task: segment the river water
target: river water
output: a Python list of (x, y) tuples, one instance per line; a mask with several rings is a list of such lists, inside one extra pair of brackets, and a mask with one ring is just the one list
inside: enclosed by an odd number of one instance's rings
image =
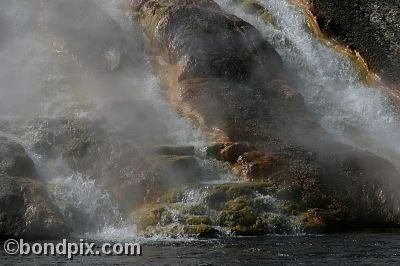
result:
[[(0, 3), (0, 29), (2, 36), (0, 43), (1, 118), (10, 120), (28, 117), (59, 116), (70, 112), (84, 116), (94, 115), (105, 100), (132, 100), (143, 99), (156, 106), (159, 117), (168, 127), (170, 137), (178, 143), (203, 145), (203, 137), (164, 102), (158, 93), (157, 79), (152, 73), (136, 28), (118, 7), (122, 1), (96, 1), (99, 6), (120, 25), (126, 35), (130, 36), (132, 54), (137, 62), (117, 72), (99, 74), (94, 71), (81, 71), (69, 66), (75, 63), (62, 59), (64, 51), (60, 50), (52, 36), (47, 36), (42, 26), (37, 24), (37, 17), (42, 16), (40, 7), (34, 4), (40, 1), (21, 1), (5, 0)], [(63, 202), (67, 201), (83, 212), (85, 227), (77, 228), (78, 236), (92, 239), (100, 244), (104, 241), (130, 241), (142, 243), (143, 253), (142, 257), (75, 257), (72, 261), (62, 257), (32, 256), (7, 256), (0, 247), (0, 265), (307, 265), (336, 264), (353, 265), (400, 265), (400, 232), (366, 232), (328, 235), (307, 235), (252, 237), (226, 237), (211, 240), (191, 239), (169, 239), (164, 237), (142, 238), (137, 236), (133, 225), (125, 224), (116, 205), (109, 199), (107, 192), (97, 187), (92, 179), (62, 167), (54, 178), (58, 186), (54, 201), (61, 197)], [(307, 106), (323, 126), (339, 140), (374, 152), (389, 159), (398, 164), (399, 147), (395, 145), (398, 138), (399, 120), (387, 97), (377, 89), (364, 84), (349, 59), (320, 43), (307, 28), (303, 11), (284, 0), (265, 0), (259, 1), (271, 10), (280, 27), (268, 26), (253, 16), (244, 13), (240, 8), (232, 6), (230, 1), (219, 0), (222, 7), (255, 25), (279, 52), (289, 68), (297, 73), (298, 86), (305, 99)], [(2, 133), (17, 140), (24, 145), (44, 174), (52, 173), (38, 155), (29, 150), (36, 133), (27, 126), (24, 134), (11, 135), (1, 129)], [(106, 58), (111, 58), (111, 65), (119, 63), (119, 50), (112, 44), (105, 54)], [(89, 227), (94, 227), (89, 222), (98, 221), (97, 226), (102, 225), (97, 231), (81, 235)]]
[[(365, 232), (363, 233), (323, 235), (284, 236), (249, 237), (232, 238), (213, 240), (176, 240), (162, 241), (146, 240), (142, 245), (142, 256), (94, 257), (86, 257), (78, 256), (70, 260), (63, 257), (31, 256), (10, 256), (0, 253), (0, 265), (30, 265), (34, 266), (49, 265), (71, 266), (76, 265), (208, 265), (324, 265), (400, 265), (400, 233), (382, 233)], [(132, 240), (136, 242), (141, 240)]]

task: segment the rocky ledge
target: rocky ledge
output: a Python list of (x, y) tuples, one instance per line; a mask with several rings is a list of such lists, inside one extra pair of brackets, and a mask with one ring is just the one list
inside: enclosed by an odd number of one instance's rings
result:
[[(217, 237), (225, 234), (248, 235), (261, 235), (269, 233), (278, 234), (286, 233), (291, 234), (299, 233), (304, 229), (308, 230), (310, 223), (307, 219), (308, 215), (300, 205), (296, 205), (289, 200), (277, 200), (278, 195), (283, 199), (286, 192), (265, 182), (255, 183), (238, 183), (215, 185), (201, 185), (188, 188), (174, 189), (164, 194), (158, 202), (144, 205), (132, 215), (132, 220), (145, 235), (168, 235), (174, 237), (187, 235), (205, 237)], [(313, 229), (318, 225), (313, 224)], [(320, 227), (322, 222), (317, 223)]]
[[(167, 89), (170, 100), (189, 117), (195, 120), (211, 135), (217, 136), (217, 143), (209, 147), (208, 154), (213, 157), (228, 162), (240, 173), (243, 180), (263, 182), (287, 191), (286, 198), (301, 206), (302, 213), (312, 214), (309, 221), (323, 221), (313, 224), (320, 229), (334, 229), (357, 228), (371, 226), (399, 226), (399, 200), (400, 174), (390, 163), (374, 155), (337, 142), (316, 123), (304, 106), (302, 97), (290, 82), (279, 55), (269, 43), (265, 41), (253, 26), (237, 17), (225, 12), (212, 0), (134, 0), (132, 4), (132, 11), (142, 26), (152, 51), (154, 62)], [(253, 204), (249, 201), (244, 204), (249, 206)]]

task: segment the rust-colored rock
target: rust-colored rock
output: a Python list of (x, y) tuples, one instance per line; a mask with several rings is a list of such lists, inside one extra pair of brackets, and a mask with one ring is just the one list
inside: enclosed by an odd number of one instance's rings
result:
[(240, 143), (233, 143), (225, 146), (220, 152), (220, 156), (222, 160), (227, 161), (232, 163), (236, 163), (239, 157), (246, 152), (250, 150), (250, 148), (248, 145)]
[[(334, 141), (328, 133), (324, 131), (306, 110), (302, 98), (290, 80), (282, 65), (281, 58), (271, 45), (267, 43), (253, 26), (237, 17), (223, 11), (212, 1), (205, 0), (189, 1), (169, 0), (161, 1), (136, 1), (135, 13), (149, 40), (157, 68), (168, 91), (169, 100), (190, 117), (195, 117), (205, 131), (220, 134), (220, 142), (242, 143), (239, 145), (251, 145), (251, 150), (230, 153), (226, 152), (225, 159), (233, 163), (237, 160), (236, 155), (242, 155), (239, 161), (245, 179), (268, 181), (283, 189), (286, 197), (298, 202), (308, 209), (318, 208), (336, 215), (325, 215), (325, 217), (348, 217), (347, 222), (360, 225), (383, 224), (397, 225), (400, 221), (400, 211), (396, 208), (400, 202), (400, 197), (397, 192), (400, 188), (400, 174), (391, 164), (376, 156)], [(209, 151), (214, 157), (218, 157), (215, 152)]]
[(272, 156), (264, 152), (260, 151), (254, 151), (250, 152), (245, 152), (238, 160), (239, 164), (241, 164), (242, 168), (241, 174), (243, 179), (253, 181), (267, 180), (270, 176), (272, 174), (280, 167), (282, 167), (284, 160), (276, 156)]

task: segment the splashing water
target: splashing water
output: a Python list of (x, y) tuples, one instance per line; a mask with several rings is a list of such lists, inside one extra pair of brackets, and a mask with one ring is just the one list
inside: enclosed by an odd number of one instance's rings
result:
[(198, 189), (192, 189), (185, 191), (183, 194), (181, 202), (185, 204), (189, 204), (194, 205), (199, 204), (203, 204), (205, 200), (208, 195), (208, 193), (204, 191), (202, 191)]
[[(54, 203), (63, 213), (68, 223), (72, 225), (76, 235), (82, 235), (97, 239), (123, 239), (136, 237), (136, 227), (128, 223), (108, 192), (96, 181), (94, 176), (86, 176), (68, 167), (61, 156), (50, 161), (34, 151), (33, 146), (40, 138), (41, 127), (37, 125), (41, 120), (45, 124), (48, 119), (69, 117), (89, 119), (93, 116), (93, 121), (99, 118), (98, 110), (113, 101), (127, 101), (134, 104), (146, 100), (149, 106), (155, 109), (156, 117), (166, 128), (166, 132), (152, 132), (148, 135), (164, 134), (172, 144), (192, 144), (197, 148), (205, 145), (204, 136), (166, 102), (162, 95), (158, 80), (151, 68), (150, 60), (146, 55), (141, 38), (141, 34), (137, 25), (126, 16), (122, 0), (95, 0), (96, 8), (100, 8), (117, 23), (122, 30), (119, 37), (127, 39), (129, 52), (118, 46), (112, 46), (102, 54), (109, 71), (100, 73), (78, 65), (68, 53), (58, 47), (53, 47), (56, 40), (53, 36), (48, 35), (41, 19), (40, 1), (17, 1), (7, 0), (0, 3), (0, 23), (5, 22), (6, 31), (0, 33), (5, 37), (0, 40), (0, 92), (2, 96), (0, 100), (0, 122), (10, 123), (10, 128), (0, 127), (0, 134), (23, 145), (29, 155), (34, 161), (40, 175), (48, 184), (48, 192)], [(142, 127), (142, 119), (136, 125), (138, 131)], [(121, 151), (112, 151), (117, 155)]]
[(100, 189), (96, 184), (95, 180), (77, 173), (71, 172), (69, 176), (62, 176), (55, 179), (53, 181), (54, 188), (51, 195), (54, 201), (60, 208), (66, 218), (68, 223), (73, 225), (73, 228), (79, 233), (91, 231), (98, 231), (101, 229), (118, 225), (123, 221), (122, 216), (117, 207), (112, 202), (108, 193)]
[[(159, 214), (160, 216), (157, 225), (146, 229), (150, 234), (160, 240), (170, 240), (172, 236), (181, 239), (192, 239), (185, 229), (187, 225), (187, 219), (191, 217), (194, 218), (202, 217), (208, 219), (207, 225), (216, 230), (220, 236), (231, 236), (234, 234), (229, 226), (221, 226), (221, 223), (231, 211), (233, 205), (235, 209), (240, 205), (241, 197), (237, 197), (232, 195), (227, 199), (223, 199), (225, 194), (220, 189), (219, 193), (212, 190), (216, 187), (210, 186), (203, 186), (201, 187), (188, 189), (177, 194), (176, 203), (165, 205)], [(285, 214), (281, 209), (282, 203), (274, 196), (263, 192), (253, 191), (248, 195), (250, 198), (247, 203), (249, 207), (257, 209), (257, 213), (262, 220), (268, 223), (267, 227), (270, 234), (299, 235), (304, 234), (303, 226), (297, 217)], [(219, 194), (220, 200), (214, 198)]]
[(307, 25), (306, 16), (302, 8), (296, 6), (285, 0), (259, 0), (259, 2), (271, 12), (279, 26), (268, 25), (256, 16), (247, 14), (238, 6), (234, 6), (230, 0), (216, 0), (224, 9), (240, 17), (254, 25), (281, 55), (287, 67), (297, 74), (297, 87), (305, 99), (306, 106), (315, 116), (323, 127), (340, 141), (375, 153), (391, 161), (400, 168), (400, 146), (396, 144), (400, 138), (400, 120), (398, 112), (387, 95), (379, 89), (365, 84), (359, 72), (352, 61), (346, 56), (322, 44), (320, 40), (311, 32)]

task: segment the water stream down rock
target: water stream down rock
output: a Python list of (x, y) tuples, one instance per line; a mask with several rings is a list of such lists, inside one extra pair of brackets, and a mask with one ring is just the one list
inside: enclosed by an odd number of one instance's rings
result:
[(340, 40), (352, 49), (361, 53), (366, 59), (370, 67), (395, 89), (400, 89), (399, 69), (398, 66), (400, 62), (400, 28), (398, 23), (400, 19), (400, 3), (394, 0), (384, 1), (371, 0), (367, 1), (354, 0), (345, 2), (341, 1), (313, 0), (308, 2), (313, 11), (322, 30), (332, 38)]
[[(7, 12), (0, 11), (0, 30), (5, 32), (5, 41), (0, 40), (0, 66), (7, 72), (0, 72), (1, 93), (0, 142), (0, 237), (46, 238), (51, 239), (69, 236), (120, 237), (217, 237), (232, 235), (296, 234), (306, 232), (325, 232), (368, 227), (398, 227), (400, 223), (400, 173), (393, 164), (374, 153), (341, 143), (323, 122), (324, 115), (309, 95), (315, 84), (303, 81), (318, 70), (301, 72), (302, 67), (281, 52), (286, 47), (265, 39), (269, 31), (279, 32), (285, 24), (264, 6), (266, 1), (231, 1), (243, 9), (248, 17), (269, 25), (263, 31), (238, 16), (229, 13), (224, 1), (200, 0), (139, 0), (125, 1), (87, 0), (44, 0), (40, 1), (3, 1), (0, 6), (7, 8)], [(13, 107), (14, 97), (30, 103), (16, 113)], [(283, 43), (295, 43), (295, 38), (281, 38)], [(3, 26), (3, 20), (13, 21), (17, 23)], [(332, 90), (331, 81), (322, 85)], [(21, 97), (28, 92), (36, 98)], [(15, 16), (24, 10), (27, 16)], [(8, 37), (17, 33), (21, 34), (15, 39)], [(21, 71), (21, 77), (9, 73)], [(319, 79), (327, 73), (320, 71)]]
[(362, 151), (337, 142), (319, 126), (306, 109), (295, 85), (290, 82), (290, 74), (284, 69), (279, 55), (261, 36), (253, 26), (235, 16), (228, 14), (212, 1), (199, 0), (187, 1), (133, 1), (134, 14), (140, 22), (149, 40), (157, 66), (166, 86), (171, 100), (188, 115), (195, 115), (200, 123), (211, 131), (217, 127), (227, 139), (251, 147), (249, 151), (243, 150), (241, 154), (236, 154), (237, 166), (240, 170), (244, 179), (251, 181), (255, 180), (267, 182), (288, 191), (289, 198), (308, 210), (300, 215), (312, 226), (337, 229), (365, 226), (376, 226), (397, 225), (399, 220), (399, 197), (396, 191), (400, 184), (399, 173), (390, 163), (368, 152)]

